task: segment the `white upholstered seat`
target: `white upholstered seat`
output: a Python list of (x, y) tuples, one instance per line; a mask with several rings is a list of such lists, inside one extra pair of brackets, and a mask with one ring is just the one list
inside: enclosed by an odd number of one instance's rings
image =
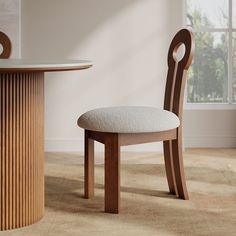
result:
[(180, 123), (179, 119), (174, 113), (165, 110), (152, 107), (132, 106), (125, 106), (123, 107), (113, 107), (101, 108), (89, 111), (80, 116), (78, 120), (78, 125), (82, 128), (87, 130), (103, 132), (118, 133), (139, 133), (158, 132), (170, 130), (179, 127)]

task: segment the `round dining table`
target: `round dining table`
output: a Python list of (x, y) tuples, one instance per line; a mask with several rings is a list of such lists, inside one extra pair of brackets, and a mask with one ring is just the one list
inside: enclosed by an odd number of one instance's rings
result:
[(80, 60), (43, 60), (21, 59), (0, 59), (0, 184), (1, 188), (0, 199), (0, 230), (8, 230), (18, 228), (32, 224), (40, 220), (44, 214), (44, 197), (45, 193), (44, 188), (44, 76), (45, 72), (67, 71), (87, 69), (93, 65), (90, 61)]

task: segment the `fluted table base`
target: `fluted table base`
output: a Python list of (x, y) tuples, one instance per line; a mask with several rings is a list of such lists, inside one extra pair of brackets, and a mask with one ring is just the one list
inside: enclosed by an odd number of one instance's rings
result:
[(38, 221), (43, 217), (44, 209), (44, 138), (44, 72), (23, 72), (16, 73), (0, 73), (0, 165), (0, 230), (7, 230), (26, 226), (34, 223)]

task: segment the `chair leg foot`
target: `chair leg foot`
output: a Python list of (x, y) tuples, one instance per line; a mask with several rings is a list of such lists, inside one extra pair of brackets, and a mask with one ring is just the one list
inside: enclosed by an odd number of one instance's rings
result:
[(85, 198), (87, 198), (88, 199), (93, 197), (94, 195), (94, 140), (90, 139), (89, 136), (89, 131), (85, 131), (85, 166), (84, 164), (85, 170), (84, 168), (85, 176), (84, 174), (85, 182), (84, 190)]
[(120, 149), (118, 139), (118, 134), (112, 134), (108, 136), (107, 141), (105, 144), (105, 212), (118, 214), (120, 210)]
[(164, 141), (163, 143), (164, 157), (165, 163), (165, 167), (167, 179), (168, 184), (170, 193), (174, 195), (178, 195), (178, 194), (175, 177), (174, 170), (173, 162), (172, 147), (172, 142), (170, 141)]
[(174, 169), (176, 184), (178, 190), (178, 194), (181, 199), (188, 200), (189, 198), (189, 197), (187, 189), (185, 176), (184, 171), (183, 159), (182, 142), (182, 132), (179, 128), (178, 131), (178, 138), (174, 140), (172, 140), (172, 149), (173, 159)]

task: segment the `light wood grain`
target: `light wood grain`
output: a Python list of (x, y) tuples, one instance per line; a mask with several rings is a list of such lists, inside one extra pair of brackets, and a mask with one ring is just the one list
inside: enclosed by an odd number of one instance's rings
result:
[(44, 100), (44, 74), (40, 72), (38, 73), (0, 73), (0, 132), (0, 143), (1, 147), (0, 152), (0, 184), (1, 188), (0, 201), (1, 216), (0, 221), (0, 230), (7, 230), (25, 226), (33, 223), (42, 218), (44, 206), (44, 147), (43, 140)]

